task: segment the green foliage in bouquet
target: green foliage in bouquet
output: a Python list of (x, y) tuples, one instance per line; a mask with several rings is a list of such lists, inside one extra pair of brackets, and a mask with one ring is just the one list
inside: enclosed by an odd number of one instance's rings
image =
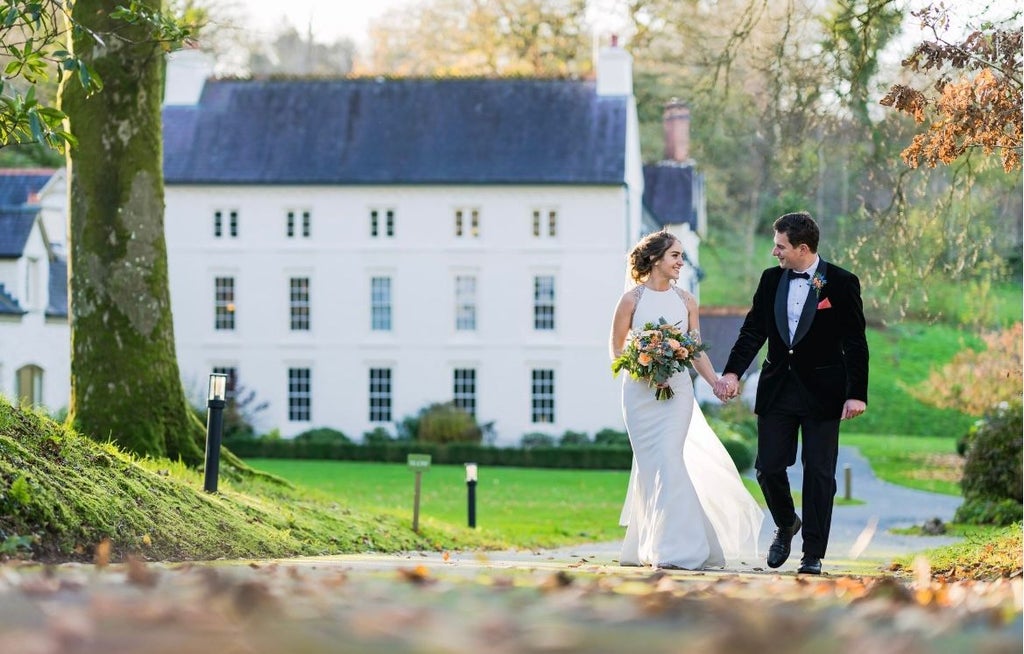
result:
[(616, 375), (622, 370), (626, 370), (633, 379), (646, 382), (655, 389), (656, 400), (667, 400), (674, 396), (674, 391), (665, 383), (676, 373), (693, 367), (693, 362), (708, 347), (700, 341), (699, 334), (693, 331), (684, 332), (678, 328), (677, 324), (669, 324), (662, 316), (656, 323), (647, 322), (642, 329), (631, 331), (622, 354), (611, 363), (612, 373)]

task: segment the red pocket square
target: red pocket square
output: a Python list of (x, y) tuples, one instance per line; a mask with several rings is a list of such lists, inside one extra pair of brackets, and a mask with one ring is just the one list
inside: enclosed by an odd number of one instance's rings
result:
[(832, 308), (832, 306), (828, 298), (821, 300), (817, 305), (817, 309), (820, 310)]

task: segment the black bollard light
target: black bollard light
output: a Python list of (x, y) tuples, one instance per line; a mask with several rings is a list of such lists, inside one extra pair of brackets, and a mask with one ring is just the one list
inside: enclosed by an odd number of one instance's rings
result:
[(206, 492), (217, 492), (218, 486), (219, 462), (219, 453), (221, 445), (223, 426), (223, 414), (226, 403), (226, 395), (227, 375), (214, 373), (210, 375), (209, 384), (207, 433), (205, 459), (205, 467), (204, 488)]
[(476, 527), (476, 495), (475, 490), (477, 483), (477, 464), (473, 463), (465, 463), (468, 504), (468, 525), (471, 529)]

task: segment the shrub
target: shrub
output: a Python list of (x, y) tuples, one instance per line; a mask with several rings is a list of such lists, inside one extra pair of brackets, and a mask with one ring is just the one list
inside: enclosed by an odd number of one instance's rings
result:
[[(1002, 403), (974, 425), (965, 440), (966, 460), (961, 484), (964, 492), (965, 503), (957, 513), (957, 521), (981, 524), (993, 524), (1004, 525), (1020, 520), (1022, 496), (1021, 478), (1022, 434), (1024, 427), (1021, 401)], [(1008, 502), (1016, 503), (1016, 508), (1010, 507)]]
[(353, 441), (342, 432), (328, 427), (318, 427), (303, 432), (295, 436), (295, 440), (299, 442), (330, 443), (350, 443)]
[(735, 439), (725, 439), (721, 442), (736, 466), (738, 472), (742, 473), (747, 470), (753, 465), (755, 457), (754, 449), (744, 441)]
[(1021, 367), (1024, 325), (1017, 323), (1010, 328), (981, 336), (987, 345), (984, 351), (964, 350), (956, 354), (950, 363), (930, 375), (928, 379), (911, 390), (911, 394), (920, 401), (942, 408), (950, 408), (972, 415), (981, 415), (998, 402), (1010, 402), (1021, 398), (1023, 380)]
[(589, 434), (582, 432), (578, 432), (567, 430), (561, 437), (559, 440), (559, 446), (573, 446), (586, 445), (590, 444)]
[(531, 432), (521, 436), (520, 446), (527, 449), (542, 448), (549, 448), (555, 446), (555, 439), (553, 436), (539, 432)]
[(954, 520), (959, 523), (976, 524), (1009, 525), (1021, 521), (1024, 514), (1024, 505), (1014, 500), (1008, 499), (999, 500), (981, 499), (967, 500), (957, 509)]
[(388, 430), (385, 427), (379, 426), (372, 430), (363, 433), (363, 441), (365, 444), (384, 443), (394, 440)]
[(609, 428), (605, 428), (596, 433), (594, 439), (594, 444), (597, 445), (612, 447), (631, 447), (627, 432), (616, 430)]
[(722, 404), (702, 408), (710, 424), (717, 429), (714, 419), (725, 424), (742, 439), (748, 441), (757, 441), (757, 418), (747, 405), (739, 401), (733, 401)]
[[(395, 440), (410, 441), (416, 441), (418, 432), (421, 412), (419, 414), (407, 416), (395, 425), (397, 433)], [(379, 427), (376, 431), (383, 429)]]
[(428, 406), (420, 413), (416, 441), (424, 443), (480, 443), (482, 439), (482, 431), (473, 416), (451, 403), (436, 403)]
[(714, 417), (708, 416), (707, 421), (712, 430), (718, 437), (722, 441), (734, 440), (741, 442), (745, 440), (742, 434), (733, 429), (732, 425)]

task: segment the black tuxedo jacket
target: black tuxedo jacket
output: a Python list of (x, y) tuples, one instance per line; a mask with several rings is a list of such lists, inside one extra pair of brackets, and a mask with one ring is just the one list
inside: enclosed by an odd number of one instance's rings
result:
[(748, 313), (724, 370), (741, 376), (767, 339), (769, 352), (762, 366), (756, 396), (755, 413), (762, 414), (769, 410), (789, 371), (793, 370), (811, 397), (814, 415), (820, 419), (839, 419), (846, 399), (867, 400), (868, 372), (868, 351), (859, 280), (854, 274), (820, 259), (817, 270), (826, 280), (817, 295), (812, 285), (793, 340), (790, 344), (787, 322), (787, 309), (789, 282), (786, 270), (776, 266), (763, 272)]

